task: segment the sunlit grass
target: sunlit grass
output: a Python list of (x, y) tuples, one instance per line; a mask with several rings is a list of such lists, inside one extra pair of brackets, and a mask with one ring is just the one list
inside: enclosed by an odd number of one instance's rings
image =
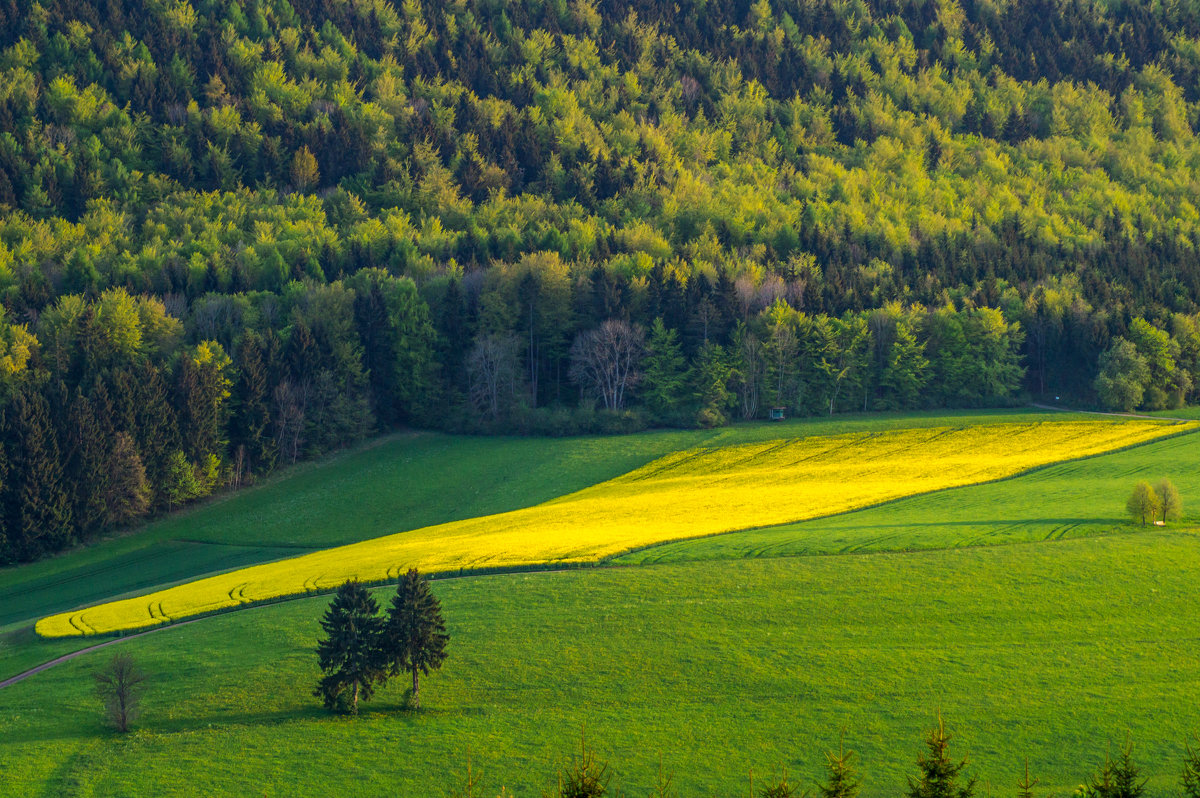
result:
[(622, 476), (530, 508), (424, 528), (219, 575), (142, 596), (43, 619), (36, 627), (39, 634), (49, 637), (101, 633), (140, 628), (237, 605), (328, 588), (351, 578), (381, 582), (412, 566), (431, 572), (593, 561), (655, 543), (786, 523), (859, 508), (910, 495), (1004, 478), (1041, 465), (1106, 452), (1181, 431), (1187, 427), (1152, 421), (1051, 421), (1038, 423), (945, 427), (774, 440), (724, 447), (698, 447), (670, 454)]

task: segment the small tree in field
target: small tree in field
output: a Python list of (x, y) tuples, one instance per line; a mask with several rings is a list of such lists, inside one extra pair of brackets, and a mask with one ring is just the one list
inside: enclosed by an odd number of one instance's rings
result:
[(1131, 753), (1131, 743), (1127, 742), (1118, 758), (1114, 760), (1106, 755), (1104, 764), (1094, 775), (1082, 791), (1084, 798), (1140, 798), (1144, 795), (1146, 780), (1142, 778), (1140, 769), (1133, 763)]
[(1136, 485), (1126, 504), (1127, 510), (1135, 521), (1140, 519), (1141, 525), (1146, 525), (1148, 520), (1153, 520), (1158, 510), (1158, 496), (1148, 482), (1142, 481)]
[(139, 714), (139, 709), (142, 686), (146, 679), (145, 675), (137, 668), (131, 655), (123, 652), (114, 656), (104, 668), (95, 675), (97, 693), (104, 703), (106, 721), (117, 731), (121, 733), (128, 732), (132, 723)]
[(581, 744), (579, 758), (568, 767), (560, 770), (556, 790), (546, 794), (546, 798), (597, 798), (608, 794), (608, 784), (611, 778), (607, 763), (598, 760), (594, 752), (587, 746), (585, 733), (581, 731)]
[(855, 752), (845, 750), (840, 740), (838, 754), (831, 752), (826, 752), (827, 760), (828, 777), (826, 783), (820, 786), (818, 792), (821, 798), (856, 798), (859, 792), (859, 784), (851, 760)]
[(1185, 744), (1185, 755), (1182, 776), (1182, 793), (1185, 798), (1200, 798), (1200, 753), (1193, 749), (1189, 744)]
[(964, 787), (958, 784), (960, 775), (967, 765), (966, 759), (956, 763), (949, 757), (948, 746), (951, 736), (946, 732), (940, 712), (937, 719), (937, 726), (930, 730), (926, 738), (927, 754), (918, 756), (918, 766), (922, 774), (916, 779), (909, 777), (908, 798), (970, 798), (975, 794), (976, 778), (969, 779)]
[(1040, 782), (1036, 778), (1031, 780), (1029, 772), (1028, 759), (1025, 762), (1024, 776), (1021, 782), (1018, 783), (1018, 798), (1034, 798), (1032, 790)]
[(1155, 490), (1158, 502), (1158, 511), (1162, 521), (1180, 519), (1182, 510), (1182, 502), (1178, 491), (1169, 479), (1165, 478), (1157, 483)]
[(379, 605), (360, 582), (350, 580), (339, 587), (320, 624), (327, 637), (318, 642), (317, 651), (319, 665), (324, 674), (314, 692), (329, 710), (346, 710), (357, 715), (359, 698), (369, 699), (374, 691), (375, 684), (386, 676), (385, 664), (380, 647), (383, 619), (378, 616)]
[(422, 578), (414, 567), (401, 580), (389, 609), (384, 634), (383, 650), (391, 675), (407, 672), (412, 676), (412, 700), (414, 708), (419, 708), (419, 675), (440, 667), (446, 656), (446, 647), (449, 639), (441, 612), (440, 603), (430, 590), (428, 579)]

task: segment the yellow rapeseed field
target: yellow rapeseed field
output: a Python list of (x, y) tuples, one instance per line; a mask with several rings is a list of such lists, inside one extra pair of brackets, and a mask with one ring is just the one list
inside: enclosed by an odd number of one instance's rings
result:
[(790, 522), (854, 509), (914, 494), (1007, 477), (1040, 465), (1105, 452), (1180, 431), (1183, 426), (1153, 421), (1112, 422), (1099, 420), (932, 428), (805, 438), (716, 448), (698, 448), (674, 453), (618, 478), (531, 508), (409, 531), (206, 578), (141, 597), (117, 601), (42, 619), (36, 632), (49, 637), (101, 633), (140, 628), (244, 603), (330, 588), (350, 579), (384, 581), (414, 566), (426, 572), (595, 560), (654, 543)]

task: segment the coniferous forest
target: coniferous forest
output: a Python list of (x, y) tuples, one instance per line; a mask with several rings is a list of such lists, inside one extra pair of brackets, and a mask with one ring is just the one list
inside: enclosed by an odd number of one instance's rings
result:
[(1200, 5), (1116, 0), (654, 0), (405, 0), (0, 0), (0, 562), (29, 560), (401, 424), (473, 432), (615, 432), (656, 424), (713, 426), (770, 414), (997, 406), (1044, 398), (1124, 410), (1172, 408), (1198, 399), (1200, 367)]

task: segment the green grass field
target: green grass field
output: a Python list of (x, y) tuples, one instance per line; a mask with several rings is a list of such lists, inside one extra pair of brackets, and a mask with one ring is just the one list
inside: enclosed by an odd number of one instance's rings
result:
[(140, 731), (122, 740), (101, 729), (88, 675), (109, 652), (82, 658), (5, 690), (0, 724), (6, 795), (316, 795), (334, 785), (338, 795), (443, 795), (469, 756), (492, 790), (504, 784), (519, 795), (537, 795), (585, 723), (595, 747), (610, 760), (626, 795), (646, 795), (660, 754), (684, 795), (745, 795), (749, 768), (760, 774), (785, 766), (793, 776), (818, 775), (823, 753), (846, 727), (847, 743), (860, 753), (865, 796), (897, 796), (936, 709), (941, 709), (977, 773), (1003, 796), (1011, 789), (1025, 755), (1044, 786), (1062, 796), (1128, 731), (1157, 791), (1173, 784), (1185, 736), (1200, 728), (1200, 659), (1194, 586), (1200, 578), (1200, 539), (1188, 533), (1158, 531), (1090, 539), (916, 553), (706, 562), (446, 580), (435, 585), (451, 624), (452, 654), (443, 671), (426, 679), (420, 714), (398, 711), (399, 686), (390, 686), (356, 719), (328, 716), (308, 693), (317, 676), (312, 649), (325, 599), (318, 597), (221, 616), (122, 643), (155, 678)]
[(43, 615), (184, 581), (200, 576), (425, 526), (531, 506), (617, 476), (672, 451), (705, 443), (717, 445), (750, 442), (778, 437), (929, 426), (1058, 418), (1059, 414), (996, 411), (992, 413), (901, 414), (750, 424), (710, 431), (666, 431), (627, 436), (550, 439), (469, 437), (422, 433), (396, 435), (320, 463), (305, 464), (263, 484), (159, 520), (130, 533), (31, 565), (0, 570), (0, 633)]
[[(1136, 529), (1123, 521), (1124, 497), (1136, 479), (1170, 476), (1180, 488), (1188, 511), (1200, 496), (1200, 432), (1101, 456), (1052, 466), (1009, 480), (934, 493), (836, 517), (649, 548), (621, 559), (636, 566), (471, 577), (437, 582), (453, 638), (447, 667), (423, 683), (421, 713), (401, 712), (399, 686), (388, 687), (355, 719), (328, 716), (310, 694), (317, 675), (313, 648), (327, 597), (309, 598), (202, 619), (81, 657), (0, 692), (0, 795), (357, 795), (445, 796), (460, 785), (468, 754), (491, 797), (503, 784), (520, 796), (536, 796), (577, 744), (581, 723), (627, 797), (647, 794), (661, 756), (682, 795), (748, 795), (748, 770), (761, 776), (782, 768), (810, 784), (842, 728), (859, 757), (866, 798), (899, 795), (936, 710), (942, 710), (961, 752), (996, 796), (1011, 795), (1025, 756), (1048, 794), (1066, 795), (1129, 733), (1154, 795), (1174, 794), (1184, 742), (1200, 725), (1194, 698), (1200, 683), (1199, 537), (1190, 530), (1200, 511), (1168, 529)], [(140, 567), (121, 556), (163, 551), (165, 582), (213, 569), (187, 552), (187, 542), (281, 549), (326, 545), (533, 503), (612, 476), (683, 445), (945, 423), (933, 415), (754, 425), (710, 433), (666, 432), (612, 439), (523, 440), (404, 436), (285, 475), (272, 483), (47, 563), (0, 572), (0, 584), (24, 609), (3, 611), (16, 620), (86, 600), (70, 581), (56, 594), (52, 583), (64, 573), (109, 568), (111, 594), (128, 590)], [(121, 739), (102, 729), (89, 675), (117, 649), (132, 652), (153, 677), (144, 720), (135, 734)], [(95, 641), (36, 639), (24, 623), (11, 622), (0, 642), (0, 678)], [(955, 418), (996, 422), (996, 414)]]

